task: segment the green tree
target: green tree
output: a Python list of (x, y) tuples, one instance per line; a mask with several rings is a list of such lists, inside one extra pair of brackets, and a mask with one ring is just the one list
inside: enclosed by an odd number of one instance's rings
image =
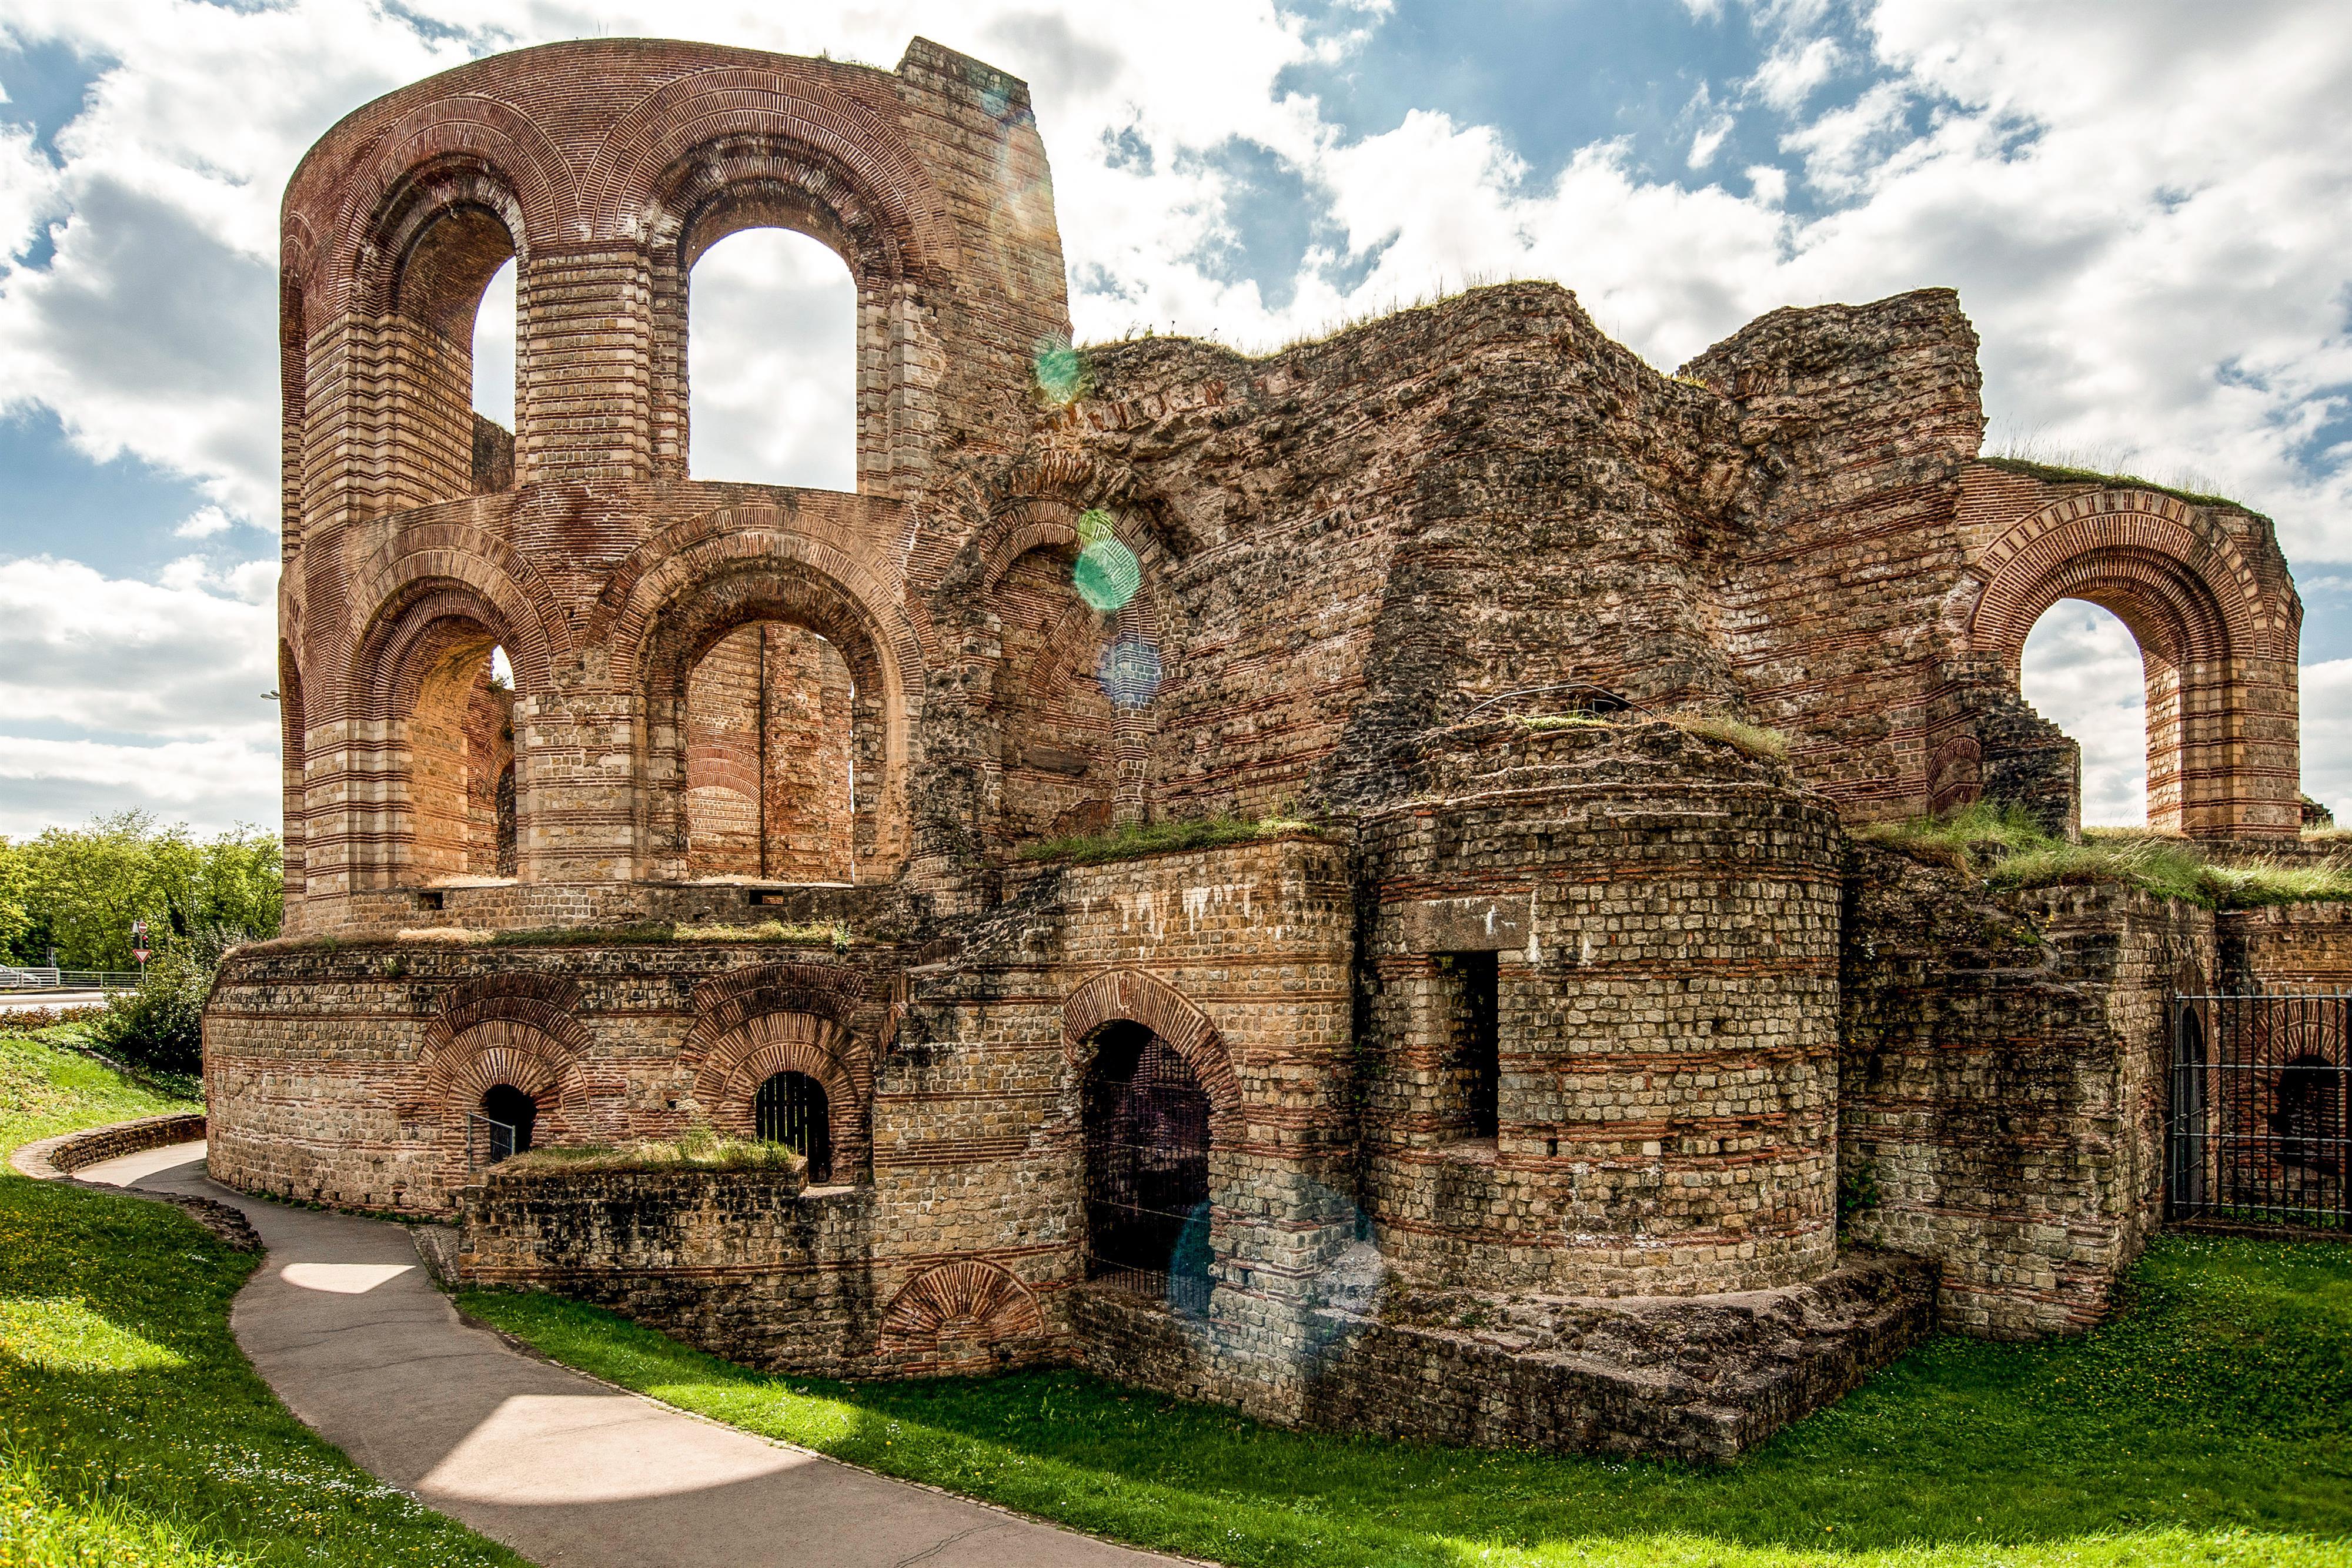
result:
[(150, 813), (132, 810), (98, 819), (80, 829), (52, 829), (6, 851), (7, 873), (0, 876), (0, 906), (13, 894), (23, 915), (12, 925), (0, 909), (0, 936), (17, 962), (45, 963), (52, 947), (63, 968), (124, 970), (135, 967), (133, 923), (145, 920), (149, 947), (219, 930), (239, 939), (276, 935), (281, 919), (280, 847), (277, 837), (244, 826), (199, 842), (184, 824), (160, 829)]

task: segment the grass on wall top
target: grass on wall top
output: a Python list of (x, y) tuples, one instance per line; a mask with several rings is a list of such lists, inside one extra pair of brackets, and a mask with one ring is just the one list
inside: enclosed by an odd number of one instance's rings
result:
[(1979, 802), (1951, 815), (1868, 824), (1854, 831), (1855, 837), (2011, 888), (2105, 883), (2128, 886), (2214, 909), (2239, 909), (2302, 902), (2352, 902), (2352, 869), (2331, 862), (2270, 860), (2231, 866), (2212, 862), (2193, 841), (2135, 830), (2086, 830), (2080, 843), (2051, 834), (2021, 807)]
[(1099, 864), (1167, 852), (1201, 850), (1321, 831), (1317, 824), (1298, 819), (1277, 816), (1254, 820), (1227, 817), (1136, 824), (1097, 834), (1071, 836), (1031, 843), (1019, 849), (1020, 859), (1034, 862), (1061, 861), (1075, 864)]

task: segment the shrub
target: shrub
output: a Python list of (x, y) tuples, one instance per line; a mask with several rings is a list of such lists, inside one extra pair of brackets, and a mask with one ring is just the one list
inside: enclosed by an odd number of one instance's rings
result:
[(128, 1063), (153, 1072), (193, 1074), (202, 1071), (202, 1013), (221, 958), (247, 934), (214, 925), (184, 939), (174, 939), (156, 953), (133, 990), (112, 997), (89, 1030), (94, 1042)]

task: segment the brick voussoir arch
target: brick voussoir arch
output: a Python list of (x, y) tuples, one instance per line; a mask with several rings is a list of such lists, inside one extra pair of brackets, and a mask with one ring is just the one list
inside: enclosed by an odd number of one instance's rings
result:
[(945, 205), (896, 125), (861, 102), (818, 79), (818, 72), (782, 66), (724, 64), (698, 69), (662, 85), (616, 119), (591, 159), (584, 203), (589, 222), (602, 234), (641, 238), (657, 221), (665, 189), (704, 147), (729, 141), (770, 140), (798, 146), (841, 171), (861, 192), (889, 235), (901, 270), (943, 279), (950, 275), (956, 252)]
[(983, 1344), (1035, 1339), (1045, 1333), (1044, 1318), (1032, 1291), (1006, 1269), (985, 1260), (962, 1259), (925, 1269), (909, 1279), (893, 1296), (882, 1315), (880, 1341), (885, 1353), (906, 1354), (927, 1349), (936, 1352), (942, 1339), (969, 1338)]
[(460, 93), (415, 105), (382, 128), (346, 162), (333, 183), (343, 194), (327, 231), (340, 237), (332, 247), (312, 247), (301, 277), (307, 305), (319, 321), (352, 308), (381, 313), (388, 304), (392, 275), (405, 246), (398, 235), (412, 236), (454, 201), (467, 200), (499, 212), (519, 256), (561, 240), (575, 228), (579, 197), (571, 169), (541, 127), (511, 105), (492, 97)]
[(640, 672), (652, 630), (659, 618), (707, 584), (750, 568), (790, 568), (808, 574), (854, 606), (865, 624), (861, 629), (890, 666), (886, 672), (911, 699), (919, 697), (926, 681), (922, 646), (900, 603), (904, 593), (895, 575), (880, 573), (837, 545), (807, 535), (771, 505), (724, 507), (675, 526), (636, 548), (609, 576), (583, 634), (589, 643), (610, 645), (615, 681), (631, 680)]
[(1080, 983), (1063, 1000), (1064, 1051), (1076, 1077), (1082, 1078), (1095, 1053), (1094, 1039), (1106, 1024), (1121, 1021), (1139, 1023), (1164, 1040), (1190, 1067), (1210, 1102), (1212, 1135), (1223, 1143), (1238, 1137), (1244, 1097), (1227, 1047), (1213, 1021), (1199, 1007), (1165, 981), (1140, 970), (1118, 969), (1099, 973)]
[[(2180, 604), (2185, 596), (2206, 599), (2228, 637), (2223, 653), (2278, 657), (2286, 628), (2279, 616), (2267, 612), (2258, 578), (2232, 539), (2200, 521), (2196, 509), (2172, 497), (2127, 489), (2055, 502), (2018, 521), (1984, 551), (1972, 570), (1985, 583), (1969, 622), (1973, 650), (2014, 660), (2036, 618), (2067, 592), (2069, 575), (2090, 562), (2116, 584), (2141, 583), (2145, 591)], [(2181, 650), (2186, 657), (2202, 650)]]
[(835, 1176), (864, 1171), (870, 1160), (872, 1076), (869, 1061), (851, 1035), (831, 1019), (796, 1010), (757, 1013), (718, 1036), (694, 1069), (692, 1094), (706, 1121), (722, 1133), (746, 1138), (756, 1132), (756, 1098), (761, 1086), (779, 1072), (799, 1072), (814, 1080), (824, 1089)]

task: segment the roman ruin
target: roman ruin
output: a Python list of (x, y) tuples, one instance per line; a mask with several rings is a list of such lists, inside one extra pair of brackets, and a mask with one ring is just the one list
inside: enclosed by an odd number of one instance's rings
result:
[[(761, 1367), (869, 1378), (1066, 1364), (1281, 1421), (1475, 1441), (1727, 1457), (1850, 1387), (1935, 1327), (2021, 1339), (2088, 1324), (2161, 1214), (2172, 997), (2235, 977), (2343, 985), (2352, 965), (2342, 906), (2218, 912), (2110, 884), (2001, 893), (1853, 836), (1858, 827), (1997, 800), (2077, 826), (2078, 752), (2019, 695), (2023, 639), (2062, 597), (2112, 608), (2146, 656), (2150, 826), (2233, 852), (2297, 851), (2297, 596), (2267, 519), (2239, 507), (1984, 460), (1976, 334), (1950, 290), (1769, 313), (1668, 376), (1607, 338), (1560, 286), (1488, 287), (1261, 357), (1165, 336), (1074, 349), (1051, 177), (1024, 82), (920, 38), (896, 68), (615, 38), (485, 57), (359, 108), (311, 150), (285, 195), (282, 283), (286, 936), (231, 956), (205, 1016), (211, 1171), (237, 1188), (411, 1217), (450, 1276), (581, 1295)], [(688, 286), (704, 252), (750, 227), (791, 228), (837, 251), (856, 283), (856, 488), (848, 494), (691, 477)], [(681, 1137), (785, 1140), (806, 1168), (499, 1169), (510, 1151)], [(487, 283), (511, 260), (519, 301), (515, 429), (472, 413), (472, 328)]]

